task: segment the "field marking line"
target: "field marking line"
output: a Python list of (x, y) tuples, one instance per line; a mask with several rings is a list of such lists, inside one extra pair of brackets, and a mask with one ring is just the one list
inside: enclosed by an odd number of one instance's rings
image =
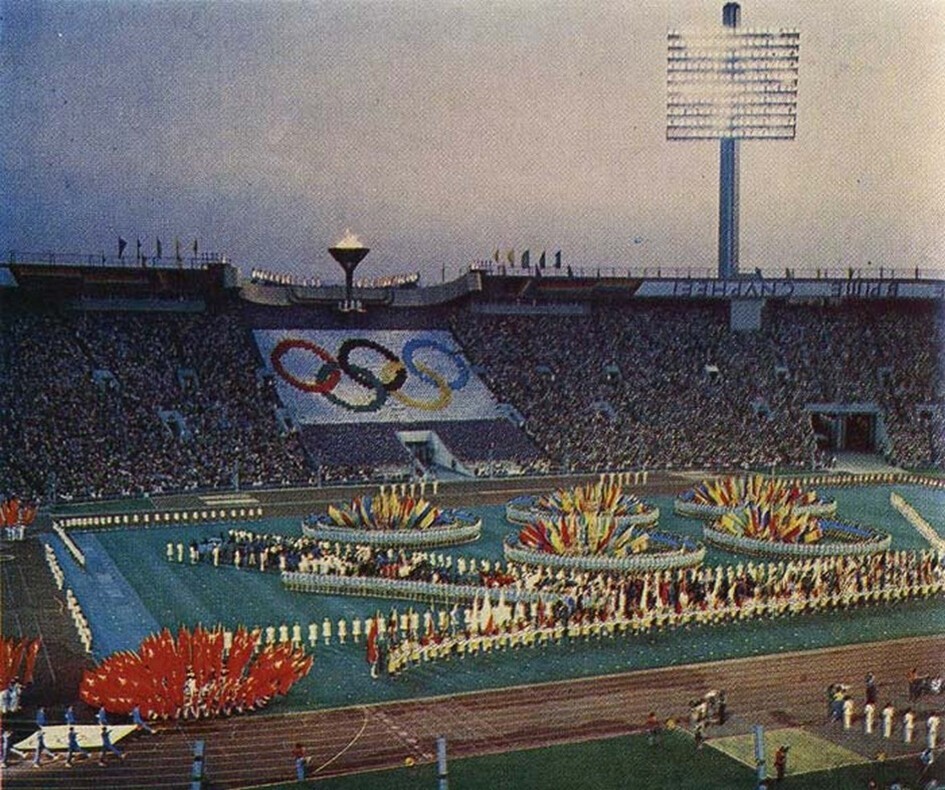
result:
[(364, 717), (360, 728), (348, 744), (332, 757), (312, 772), (313, 777), (344, 754), (360, 739), (366, 728), (369, 720), (369, 708), (366, 706), (361, 706), (364, 714)]

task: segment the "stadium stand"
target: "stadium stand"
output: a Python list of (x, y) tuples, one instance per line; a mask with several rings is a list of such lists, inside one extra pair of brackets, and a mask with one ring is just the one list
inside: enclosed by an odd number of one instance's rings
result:
[[(306, 481), (310, 474), (298, 436), (280, 436), (276, 428), (272, 391), (252, 375), (258, 364), (251, 341), (235, 313), (203, 314), (42, 311), (15, 308), (5, 318), (4, 366), (11, 386), (4, 388), (5, 409), (3, 483), (10, 490), (46, 495), (53, 487), (58, 496), (80, 498), (232, 485), (236, 474), (244, 486)], [(159, 412), (176, 415), (163, 420)]]
[(876, 448), (906, 467), (941, 464), (943, 443), (941, 350), (944, 336), (941, 306), (870, 302), (820, 306), (770, 302), (762, 332), (730, 332), (724, 303), (649, 303), (641, 300), (613, 309), (602, 305), (586, 316), (490, 315), (460, 309), (451, 323), (470, 360), (484, 368), (489, 386), (526, 415), (526, 429), (554, 460), (573, 468), (694, 467), (730, 468), (817, 464), (828, 460), (817, 441), (808, 410), (811, 404), (869, 402), (885, 415), (886, 443)]
[[(910, 468), (941, 467), (945, 446), (942, 350), (945, 346), (945, 322), (940, 299), (767, 299), (761, 331), (732, 331), (726, 299), (587, 298), (580, 311), (521, 311), (502, 299), (500, 283), (443, 304), (369, 309), (365, 314), (342, 314), (328, 304), (255, 305), (237, 286), (205, 287), (195, 281), (187, 294), (200, 309), (107, 309), (107, 293), (90, 309), (80, 301), (6, 298), (0, 341), (0, 489), (31, 497), (89, 498), (181, 490), (395, 479), (420, 474), (500, 475), (561, 470), (808, 467), (829, 465), (838, 440), (829, 436), (832, 410), (875, 421), (866, 450)], [(337, 332), (341, 330), (368, 337), (400, 337), (407, 332), (451, 332), (475, 376), (485, 384), (494, 417), (419, 421), (414, 417), (306, 424), (282, 397), (254, 333), (268, 331)], [(442, 451), (439, 463), (409, 447), (403, 432), (431, 432)], [(827, 428), (815, 418), (824, 411)]]

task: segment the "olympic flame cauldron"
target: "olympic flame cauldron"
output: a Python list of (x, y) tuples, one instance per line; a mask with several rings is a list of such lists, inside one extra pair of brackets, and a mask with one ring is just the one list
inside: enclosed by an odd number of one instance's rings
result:
[(346, 288), (345, 297), (347, 303), (352, 302), (353, 282), (353, 276), (356, 268), (366, 256), (370, 252), (350, 230), (346, 230), (344, 238), (328, 250), (336, 262), (341, 266), (345, 273), (345, 284)]

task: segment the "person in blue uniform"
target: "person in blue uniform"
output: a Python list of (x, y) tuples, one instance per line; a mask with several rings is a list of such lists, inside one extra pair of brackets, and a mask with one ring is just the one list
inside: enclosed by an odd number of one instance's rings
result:
[(77, 753), (82, 755), (87, 759), (91, 758), (89, 752), (82, 748), (79, 744), (77, 734), (73, 725), (70, 725), (68, 730), (67, 739), (68, 744), (67, 755), (65, 765), (71, 768), (74, 755)]
[(99, 765), (105, 765), (105, 758), (107, 753), (110, 752), (116, 754), (120, 759), (124, 759), (125, 756), (123, 752), (110, 742), (110, 732), (106, 726), (102, 726), (101, 731), (102, 748), (99, 760)]
[(153, 735), (155, 734), (155, 730), (148, 725), (141, 715), (139, 706), (135, 705), (131, 713), (132, 720), (137, 730), (144, 730)]
[(35, 767), (39, 767), (44, 754), (50, 757), (53, 761), (58, 760), (58, 756), (52, 752), (46, 747), (44, 733), (42, 729), (38, 729), (36, 736), (36, 745), (34, 754), (33, 765)]

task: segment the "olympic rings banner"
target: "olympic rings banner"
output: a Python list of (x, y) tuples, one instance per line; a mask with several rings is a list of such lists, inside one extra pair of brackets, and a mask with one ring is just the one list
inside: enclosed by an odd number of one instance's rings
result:
[(254, 336), (263, 359), (273, 371), (279, 397), (299, 424), (490, 419), (499, 417), (495, 398), (472, 370), (451, 334), (445, 331), (254, 330)]

